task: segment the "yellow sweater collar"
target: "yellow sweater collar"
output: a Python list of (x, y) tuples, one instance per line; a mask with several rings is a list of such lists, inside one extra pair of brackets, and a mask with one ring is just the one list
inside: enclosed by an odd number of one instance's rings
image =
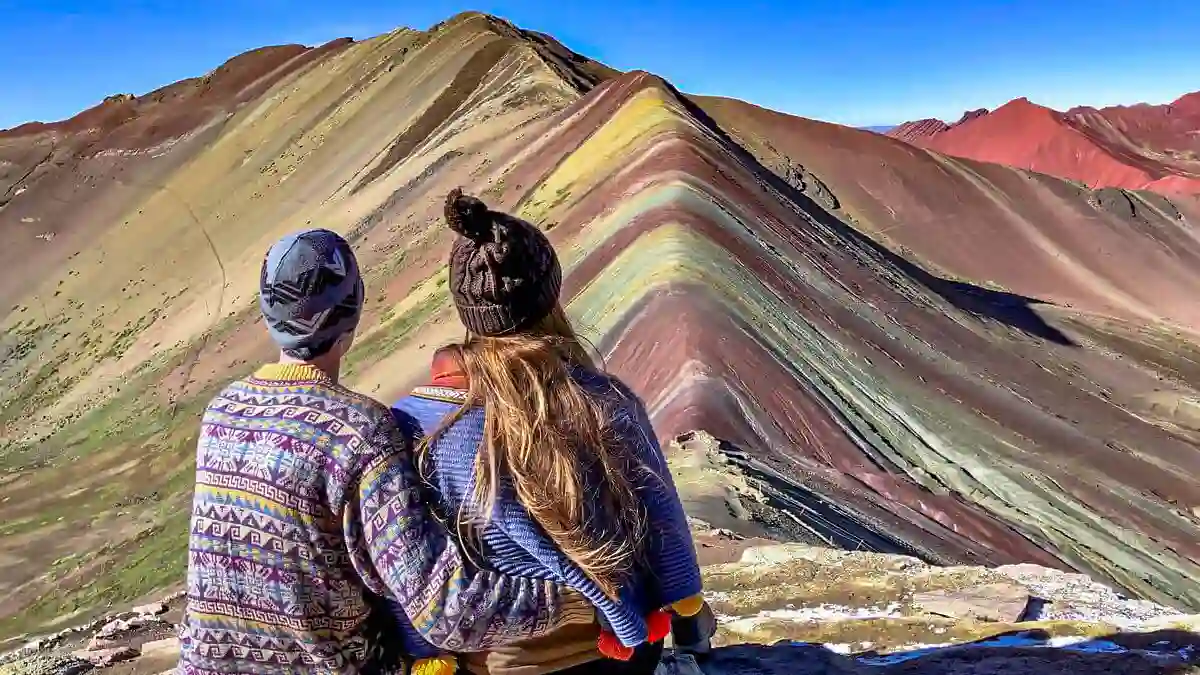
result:
[(333, 379), (328, 374), (311, 364), (289, 363), (274, 363), (261, 366), (254, 374), (254, 379), (277, 382), (310, 382), (333, 383)]

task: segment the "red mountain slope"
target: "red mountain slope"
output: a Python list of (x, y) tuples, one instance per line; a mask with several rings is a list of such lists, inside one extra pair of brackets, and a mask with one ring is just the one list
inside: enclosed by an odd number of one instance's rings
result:
[(891, 130), (886, 134), (909, 142), (917, 143), (921, 139), (928, 138), (949, 130), (988, 113), (987, 109), (978, 109), (965, 112), (961, 118), (954, 124), (948, 125), (941, 120), (929, 118), (904, 123)]
[(887, 135), (912, 143), (919, 144), (921, 140), (930, 138), (950, 129), (949, 125), (939, 119), (927, 118), (924, 119), (906, 122), (888, 131)]
[(946, 125), (935, 119), (906, 123), (888, 133), (895, 138), (949, 155), (1010, 165), (1077, 180), (1094, 187), (1116, 187), (1151, 190), (1164, 193), (1200, 193), (1200, 93), (1187, 95), (1170, 104), (1158, 106), (1144, 104), (1103, 108), (1078, 107), (1062, 113), (1033, 103), (1022, 97), (990, 112), (972, 111), (955, 125)]

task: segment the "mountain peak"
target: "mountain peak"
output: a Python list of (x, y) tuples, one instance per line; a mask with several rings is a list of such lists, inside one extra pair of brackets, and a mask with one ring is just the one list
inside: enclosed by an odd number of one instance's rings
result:
[(1013, 99), (991, 111), (992, 115), (1004, 112), (1010, 114), (1016, 112), (1021, 114), (1040, 113), (1046, 113), (1059, 114), (1048, 107), (1032, 102), (1028, 97), (1019, 97)]
[(1200, 92), (1182, 96), (1170, 105), (1139, 104), (1101, 108), (1078, 106), (1064, 113), (1033, 102), (1023, 96), (1011, 100), (992, 111), (979, 110), (967, 112), (958, 123), (941, 128), (924, 120), (900, 126), (889, 135), (945, 154), (1007, 164), (1076, 180), (1095, 187), (1116, 187), (1157, 190), (1170, 194), (1200, 192), (1200, 116)]

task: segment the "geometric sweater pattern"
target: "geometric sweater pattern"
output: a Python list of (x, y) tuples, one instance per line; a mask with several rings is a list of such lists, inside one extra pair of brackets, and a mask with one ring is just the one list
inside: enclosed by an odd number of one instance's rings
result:
[(190, 525), (186, 610), (180, 629), (181, 675), (381, 672), (392, 665), (381, 656), (386, 644), (401, 639), (380, 621), (392, 617), (381, 607), (400, 608), (410, 626), (431, 644), (452, 651), (480, 651), (551, 632), (566, 624), (594, 621), (594, 611), (578, 592), (544, 580), (480, 570), (462, 555), (450, 534), (430, 513), (413, 465), (411, 438), (402, 435), (387, 407), (340, 386), (314, 366), (296, 364), (266, 365), (251, 377), (231, 384), (213, 399), (203, 415), (196, 457), (196, 483)]

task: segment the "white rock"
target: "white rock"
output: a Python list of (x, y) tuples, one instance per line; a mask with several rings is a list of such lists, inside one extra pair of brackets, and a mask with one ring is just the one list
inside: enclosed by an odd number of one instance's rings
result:
[(136, 648), (129, 646), (124, 646), (111, 649), (92, 651), (83, 650), (75, 652), (71, 655), (77, 658), (89, 662), (99, 668), (106, 667), (115, 663), (136, 658), (140, 655), (140, 651)]
[(160, 601), (134, 607), (132, 611), (138, 615), (157, 616), (166, 612), (167, 608), (165, 602)]
[(125, 620), (119, 619), (114, 619), (104, 625), (98, 632), (95, 637), (100, 639), (112, 637), (129, 628), (128, 624)]
[(144, 656), (161, 653), (178, 653), (180, 648), (178, 638), (171, 637), (145, 643), (141, 645), (141, 654)]
[(94, 636), (89, 642), (85, 648), (85, 651), (101, 651), (115, 648), (123, 646), (113, 640), (98, 636)]

